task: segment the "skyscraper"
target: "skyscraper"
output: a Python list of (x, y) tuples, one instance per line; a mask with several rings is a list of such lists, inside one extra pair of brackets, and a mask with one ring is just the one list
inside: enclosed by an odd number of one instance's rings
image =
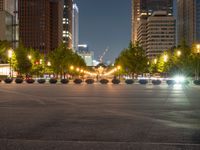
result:
[(62, 21), (63, 9), (63, 5), (61, 0), (19, 0), (18, 4), (19, 10), (19, 34), (20, 40), (24, 45), (26, 47), (30, 47), (40, 51), (41, 53), (45, 53), (46, 54), (50, 51), (58, 47), (62, 41)]
[(164, 52), (163, 51), (167, 50), (175, 46), (175, 20), (173, 16), (169, 15), (168, 15), (166, 11), (154, 11), (152, 15), (148, 17), (144, 16), (145, 17), (140, 17), (140, 23), (138, 29), (138, 34), (137, 32), (138, 37), (138, 41), (141, 47), (142, 46), (146, 51), (146, 53), (147, 57), (151, 59), (154, 58), (160, 54)]
[(195, 0), (177, 0), (177, 41), (178, 43), (176, 44), (180, 44), (180, 42), (184, 39), (186, 40), (187, 44), (191, 45), (196, 39), (196, 25), (195, 21), (196, 19), (195, 15), (196, 9), (195, 4)]
[(6, 40), (10, 42), (13, 42), (14, 38), (13, 26), (14, 16), (15, 1), (13, 0), (0, 0), (0, 40)]
[(196, 30), (197, 38), (197, 42), (200, 43), (200, 0), (196, 0)]
[(72, 19), (73, 13), (72, 15), (73, 11), (73, 0), (64, 0), (64, 4), (63, 17), (63, 43), (67, 43), (66, 44), (68, 48), (72, 48)]
[(141, 15), (145, 15), (149, 16), (152, 15), (154, 11), (158, 11), (162, 10), (163, 11), (167, 11), (168, 16), (173, 14), (173, 0), (132, 0), (132, 41), (133, 43), (137, 41), (137, 31), (138, 25), (140, 21), (140, 17)]
[(77, 51), (78, 50), (79, 38), (79, 12), (78, 8), (76, 4), (73, 4), (73, 9), (72, 24), (72, 41), (73, 45), (72, 43), (73, 47), (73, 50)]

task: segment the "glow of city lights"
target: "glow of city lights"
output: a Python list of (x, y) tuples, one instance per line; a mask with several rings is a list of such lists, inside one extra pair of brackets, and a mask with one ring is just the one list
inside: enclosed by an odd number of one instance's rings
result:
[(121, 68), (121, 66), (117, 66), (117, 69), (120, 70)]
[(51, 66), (51, 62), (49, 60), (47, 63), (47, 66)]
[(70, 70), (74, 70), (74, 66), (70, 66)]
[(31, 55), (28, 55), (28, 56), (29, 61), (32, 57)]
[(40, 59), (40, 64), (42, 64), (42, 59)]
[(13, 53), (12, 49), (8, 50), (8, 57), (11, 58)]
[(196, 45), (197, 51), (197, 53), (200, 53), (200, 44), (198, 44)]
[(164, 62), (167, 62), (168, 58), (168, 56), (166, 55), (164, 55)]
[(77, 70), (79, 73), (80, 69), (81, 68), (76, 68), (76, 72)]
[(156, 64), (157, 63), (157, 59), (154, 59), (154, 64)]
[(181, 55), (181, 51), (179, 51), (181, 50), (177, 51), (177, 56), (180, 56)]

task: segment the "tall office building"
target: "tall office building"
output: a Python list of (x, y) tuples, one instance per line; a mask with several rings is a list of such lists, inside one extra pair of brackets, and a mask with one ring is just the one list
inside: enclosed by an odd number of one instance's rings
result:
[(184, 39), (186, 40), (187, 44), (191, 46), (193, 43), (198, 42), (199, 38), (200, 20), (200, 1), (198, 0), (177, 0), (177, 44), (181, 44), (179, 43)]
[(73, 4), (73, 9), (72, 24), (72, 40), (73, 50), (76, 51), (78, 50), (79, 38), (79, 12), (78, 8), (76, 4)]
[(146, 17), (146, 15), (142, 17), (140, 17), (140, 23), (137, 31), (138, 39), (139, 44), (146, 50), (146, 53), (147, 57), (151, 59), (154, 58), (162, 53), (163, 53), (163, 51), (167, 50), (175, 46), (175, 20), (173, 16), (168, 15), (166, 11), (154, 11), (152, 15), (148, 17)]
[(167, 11), (168, 16), (173, 14), (173, 0), (132, 0), (132, 41), (133, 43), (137, 41), (137, 32), (138, 26), (140, 22), (140, 16), (143, 15), (151, 16), (152, 15), (154, 11), (158, 11), (162, 10), (163, 11)]
[(72, 48), (72, 24), (73, 8), (73, 0), (64, 0), (63, 18), (63, 43), (67, 43), (66, 44), (68, 48)]
[(56, 48), (61, 44), (62, 40), (62, 24), (63, 8), (63, 4), (61, 0), (19, 0), (18, 5), (19, 9), (18, 13), (19, 19), (19, 35), (20, 39), (19, 40), (23, 43), (25, 47), (30, 47), (40, 51), (42, 53), (46, 54), (50, 51), (55, 49)]
[(15, 1), (13, 0), (0, 0), (0, 40), (6, 40), (10, 42), (13, 42), (14, 38), (13, 26), (14, 18), (15, 5)]

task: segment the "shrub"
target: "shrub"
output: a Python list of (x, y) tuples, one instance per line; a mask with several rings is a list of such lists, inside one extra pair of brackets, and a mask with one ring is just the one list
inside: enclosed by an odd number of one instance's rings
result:
[(35, 81), (36, 80), (30, 78), (25, 81), (29, 84), (31, 84), (35, 82)]
[(82, 80), (80, 79), (75, 79), (74, 82), (76, 84), (81, 84), (82, 82)]
[(120, 80), (118, 79), (113, 79), (112, 82), (114, 84), (119, 84), (120, 82)]
[(21, 78), (16, 78), (15, 81), (15, 83), (19, 84), (23, 83), (23, 79)]
[(141, 79), (140, 78), (139, 83), (144, 85), (148, 83), (149, 82), (145, 79)]
[(4, 78), (4, 82), (7, 84), (12, 83), (13, 79), (11, 78), (6, 78), (5, 80)]
[(106, 84), (110, 81), (106, 79), (105, 79), (101, 79), (100, 82), (102, 84)]
[(37, 81), (39, 84), (43, 84), (47, 81), (44, 79), (39, 79)]
[(125, 83), (128, 84), (133, 84), (134, 82), (134, 80), (130, 79), (125, 80)]
[(152, 80), (152, 84), (155, 85), (160, 85), (161, 84), (161, 80)]
[(94, 83), (94, 79), (86, 79), (85, 83), (86, 82), (88, 84), (93, 84)]
[(57, 83), (57, 79), (53, 78), (52, 77), (49, 81), (49, 83), (54, 84), (56, 84)]
[(176, 83), (175, 80), (168, 80), (165, 82), (169, 85), (174, 85)]
[(69, 82), (69, 80), (67, 79), (61, 79), (61, 83), (64, 84), (70, 83)]
[(200, 85), (200, 80), (195, 80), (192, 82), (196, 85)]

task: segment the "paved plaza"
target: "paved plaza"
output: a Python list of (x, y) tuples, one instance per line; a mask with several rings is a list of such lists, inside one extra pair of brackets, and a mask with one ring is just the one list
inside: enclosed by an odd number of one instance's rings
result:
[(90, 85), (78, 85), (72, 84), (64, 85), (58, 84), (54, 85), (46, 84), (42, 85), (36, 84), (31, 85), (25, 84), (8, 84), (0, 83), (0, 150), (200, 150), (200, 87), (194, 86), (182, 86), (176, 85), (172, 87), (165, 85), (156, 86), (150, 85), (127, 85), (123, 84), (119, 85), (111, 85), (113, 84), (103, 85), (98, 84)]

